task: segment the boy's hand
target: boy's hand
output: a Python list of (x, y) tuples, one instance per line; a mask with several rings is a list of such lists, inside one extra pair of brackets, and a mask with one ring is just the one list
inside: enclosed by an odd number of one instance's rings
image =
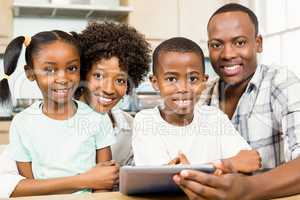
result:
[(167, 165), (173, 165), (182, 164), (186, 164), (186, 165), (190, 164), (190, 163), (187, 158), (183, 153), (179, 152), (177, 156), (177, 157), (170, 161)]
[(99, 163), (94, 167), (85, 173), (79, 175), (82, 184), (82, 188), (87, 188), (97, 190), (111, 190), (114, 186), (114, 185), (119, 183), (119, 165), (114, 161), (106, 161), (108, 162), (103, 162)]
[[(223, 160), (221, 169), (223, 173), (241, 172), (242, 173), (250, 173), (255, 171), (261, 168), (261, 158), (259, 154), (256, 150), (241, 150), (236, 156), (226, 159)], [(217, 164), (215, 167), (220, 168)]]

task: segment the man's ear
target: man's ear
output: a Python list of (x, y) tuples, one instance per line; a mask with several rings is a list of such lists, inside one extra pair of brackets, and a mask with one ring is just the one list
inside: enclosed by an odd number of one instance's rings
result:
[(262, 47), (263, 43), (263, 39), (261, 35), (257, 35), (256, 38), (256, 45), (257, 53), (261, 53), (263, 50), (263, 45)]
[(157, 77), (154, 75), (150, 75), (149, 79), (151, 83), (153, 88), (157, 91), (159, 91), (158, 82)]
[(30, 65), (25, 65), (24, 68), (26, 76), (30, 81), (34, 81), (35, 79), (34, 72), (32, 68), (33, 67), (28, 66)]

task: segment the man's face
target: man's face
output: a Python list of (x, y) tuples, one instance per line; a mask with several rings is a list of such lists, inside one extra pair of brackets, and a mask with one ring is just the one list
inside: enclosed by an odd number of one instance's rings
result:
[(227, 12), (215, 15), (208, 24), (208, 46), (211, 63), (215, 71), (220, 77), (223, 80), (227, 83), (233, 85), (239, 85), (250, 80), (250, 79), (255, 72), (257, 65), (257, 59), (256, 54), (262, 51), (262, 37), (255, 34), (255, 29), (254, 25), (247, 14), (243, 12), (235, 11), (233, 12)]

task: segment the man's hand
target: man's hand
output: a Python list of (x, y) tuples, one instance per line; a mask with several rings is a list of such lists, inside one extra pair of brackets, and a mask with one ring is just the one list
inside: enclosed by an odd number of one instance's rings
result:
[(241, 200), (241, 199), (245, 200), (250, 199), (246, 194), (250, 193), (246, 191), (250, 188), (248, 177), (240, 174), (229, 174), (218, 176), (197, 171), (189, 170), (184, 170), (178, 175), (174, 175), (173, 179), (177, 185), (179, 185), (182, 190), (186, 193), (189, 199), (194, 200), (203, 200), (208, 199), (221, 200)]

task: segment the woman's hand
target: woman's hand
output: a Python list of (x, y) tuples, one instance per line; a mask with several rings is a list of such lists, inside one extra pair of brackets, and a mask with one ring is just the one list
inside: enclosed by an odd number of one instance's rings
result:
[(97, 190), (111, 190), (114, 186), (115, 185), (119, 183), (119, 165), (114, 161), (105, 161), (107, 162), (102, 162), (97, 164), (96, 166), (85, 173), (79, 175), (82, 183), (82, 187)]
[(259, 154), (256, 150), (242, 150), (235, 156), (227, 159), (223, 159), (222, 161), (222, 165), (215, 165), (216, 168), (222, 170), (223, 173), (232, 173), (236, 172), (247, 173), (251, 173), (261, 168), (261, 162), (262, 162), (261, 158)]

